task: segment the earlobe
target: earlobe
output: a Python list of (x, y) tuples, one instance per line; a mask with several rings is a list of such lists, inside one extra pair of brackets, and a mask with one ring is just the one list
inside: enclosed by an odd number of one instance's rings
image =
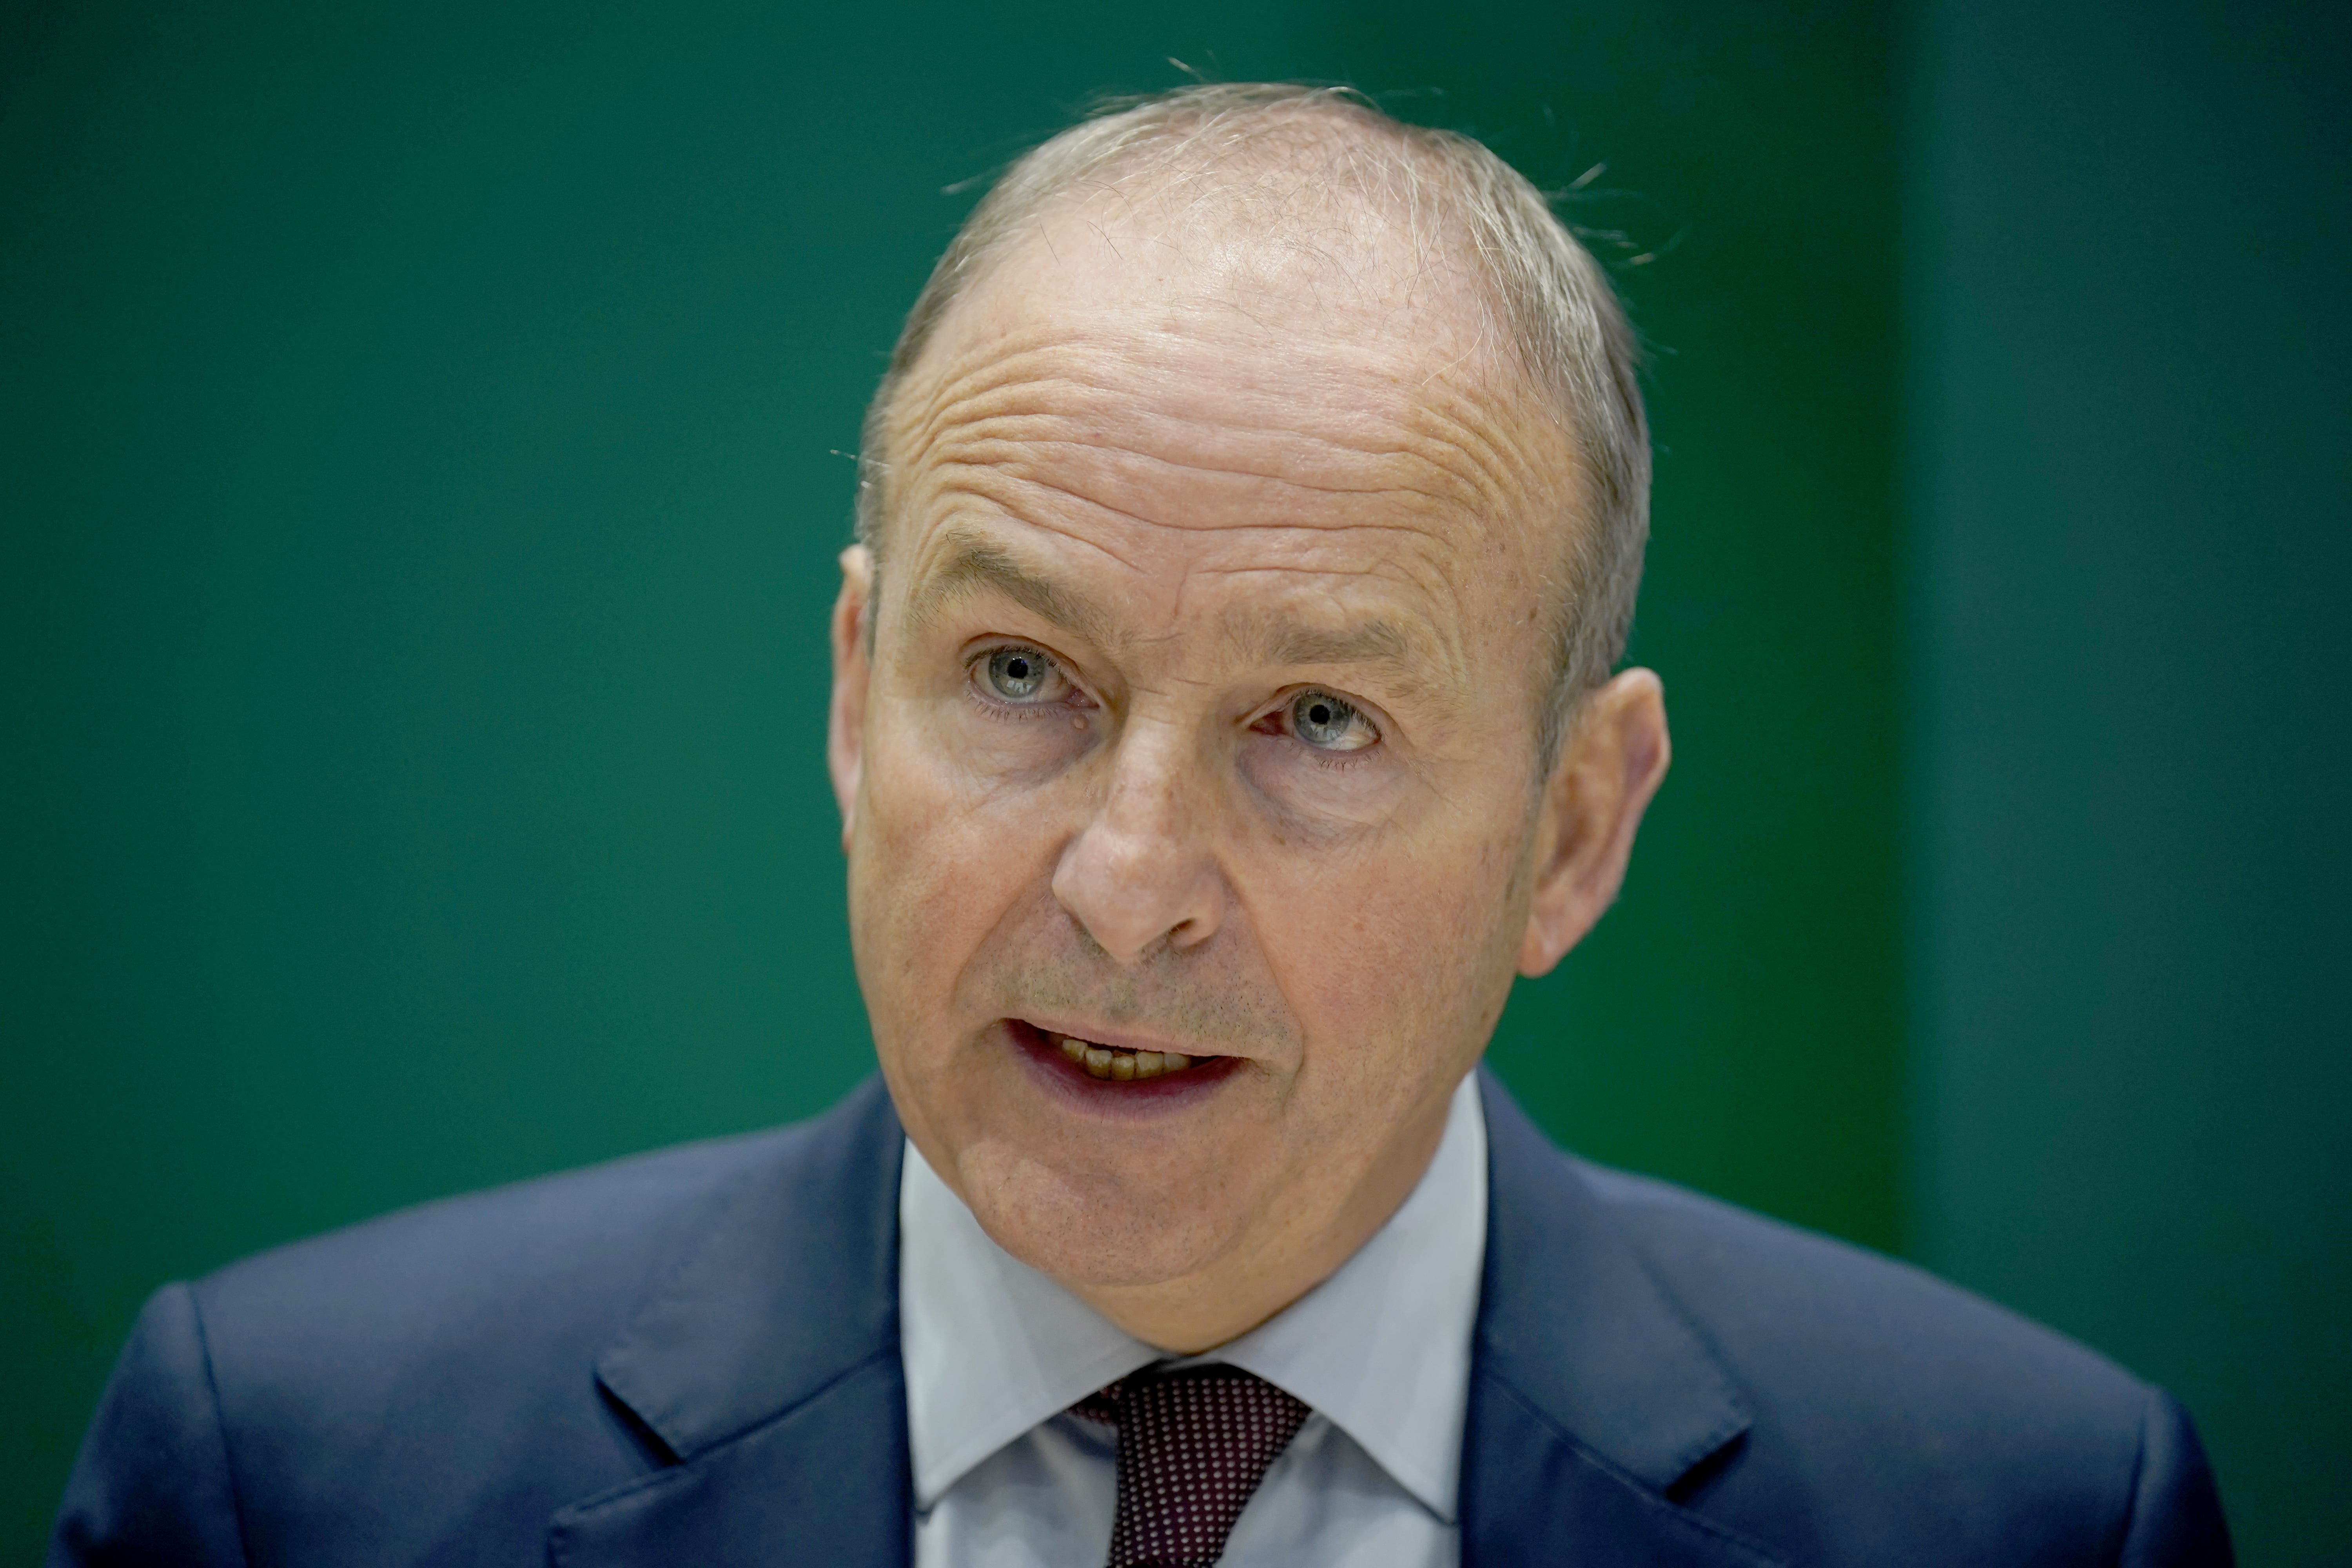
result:
[(843, 847), (847, 851), (854, 830), (863, 752), (865, 709), (870, 675), (868, 618), (872, 615), (873, 563), (869, 549), (860, 543), (845, 549), (838, 559), (844, 579), (829, 623), (833, 679), (828, 718), (828, 766), (842, 816)]
[(1533, 894), (1518, 962), (1519, 973), (1532, 978), (1549, 973), (1601, 918), (1622, 888), (1636, 830), (1671, 761), (1671, 745), (1659, 677), (1648, 669), (1626, 669), (1588, 696), (1547, 785), (1536, 834)]

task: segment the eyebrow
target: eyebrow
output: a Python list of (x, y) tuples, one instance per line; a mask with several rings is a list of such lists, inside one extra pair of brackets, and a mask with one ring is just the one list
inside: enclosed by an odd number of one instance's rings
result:
[[(944, 531), (943, 554), (913, 590), (906, 614), (915, 627), (927, 627), (948, 605), (976, 591), (998, 594), (1058, 628), (1075, 632), (1097, 647), (1109, 648), (1121, 640), (1109, 616), (1081, 595), (1029, 567), (1017, 552), (966, 526)], [(1244, 606), (1225, 617), (1221, 632), (1249, 658), (1272, 667), (1372, 667), (1388, 672), (1400, 697), (1427, 698), (1438, 695), (1445, 684), (1427, 678), (1431, 649), (1406, 626), (1391, 619), (1376, 617), (1337, 627), (1309, 625), (1266, 606)]]
[(975, 591), (993, 591), (1058, 627), (1076, 632), (1100, 647), (1112, 641), (1109, 619), (1098, 607), (1068, 588), (1032, 571), (1010, 550), (965, 528), (953, 528), (946, 533), (946, 555), (916, 587), (908, 607), (908, 618), (918, 626), (926, 626), (945, 605)]
[(1393, 621), (1375, 619), (1337, 628), (1313, 626), (1257, 610), (1237, 618), (1228, 630), (1234, 639), (1264, 662), (1278, 665), (1390, 665), (1407, 669), (1418, 663), (1415, 639)]
[(1336, 627), (1309, 625), (1262, 606), (1245, 608), (1228, 619), (1225, 633), (1249, 657), (1272, 667), (1365, 668), (1384, 672), (1391, 693), (1399, 699), (1454, 706), (1452, 683), (1432, 672), (1444, 667), (1427, 641), (1406, 625), (1378, 616)]

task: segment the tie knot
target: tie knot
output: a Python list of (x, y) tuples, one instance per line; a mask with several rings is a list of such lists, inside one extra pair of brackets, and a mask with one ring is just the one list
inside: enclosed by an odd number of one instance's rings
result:
[(1107, 1568), (1205, 1568), (1221, 1555), (1229, 1532), (1273, 1461), (1291, 1440), (1309, 1412), (1305, 1403), (1265, 1380), (1234, 1366), (1210, 1365), (1167, 1373), (1140, 1372), (1078, 1403), (1073, 1413), (1118, 1426), (1117, 1511)]

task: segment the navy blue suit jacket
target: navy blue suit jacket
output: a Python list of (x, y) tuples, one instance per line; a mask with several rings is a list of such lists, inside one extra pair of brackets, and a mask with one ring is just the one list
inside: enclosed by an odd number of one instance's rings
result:
[[(901, 1565), (911, 1555), (910, 1487), (896, 1305), (898, 1121), (872, 1080), (827, 1116), (784, 1130), (675, 1150), (410, 1211), (251, 1258), (150, 1300), (114, 1373), (68, 1488), (50, 1563), (213, 1564)], [(1909, 1268), (1658, 1184), (1589, 1167), (1557, 1152), (1486, 1077), (1491, 1214), (1464, 1457), (1461, 1543), (1465, 1565), (2120, 1564), (2223, 1564), (2230, 1552), (2206, 1461), (2181, 1406), (2087, 1351)]]

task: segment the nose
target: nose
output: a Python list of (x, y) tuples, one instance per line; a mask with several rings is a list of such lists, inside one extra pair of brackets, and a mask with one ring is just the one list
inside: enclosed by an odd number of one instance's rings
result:
[(1213, 805), (1188, 739), (1177, 728), (1131, 721), (1108, 760), (1112, 770), (1108, 793), (1090, 820), (1064, 850), (1052, 884), (1057, 900), (1115, 961), (1136, 964), (1164, 940), (1173, 951), (1193, 948), (1209, 940), (1223, 921), (1229, 892), (1211, 848), (1208, 817)]

